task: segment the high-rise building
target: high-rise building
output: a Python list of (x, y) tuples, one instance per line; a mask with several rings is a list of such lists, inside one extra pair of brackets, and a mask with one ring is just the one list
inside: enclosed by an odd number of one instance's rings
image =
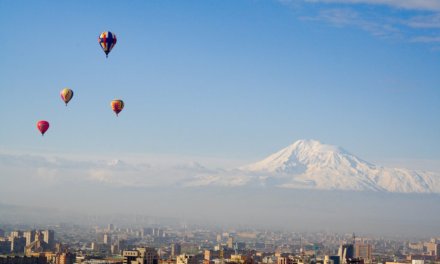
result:
[(155, 237), (164, 237), (164, 231), (162, 229), (158, 228), (154, 228), (152, 231), (152, 235)]
[(21, 237), (23, 236), (23, 232), (21, 231), (13, 231), (11, 232), (9, 237), (12, 238), (17, 237)]
[(11, 252), (11, 242), (6, 238), (1, 238), (0, 241), (0, 254), (6, 254)]
[(357, 244), (359, 243), (355, 244), (355, 252), (354, 257), (357, 258), (361, 258), (365, 260), (365, 262), (367, 262), (371, 261), (372, 257), (372, 246), (369, 244)]
[(53, 249), (55, 244), (54, 237), (54, 231), (52, 230), (45, 230), (41, 231), (41, 233), (43, 236), (43, 241), (47, 243), (50, 249)]
[(210, 261), (217, 258), (220, 258), (220, 251), (215, 251), (206, 249), (204, 252), (204, 260)]
[(35, 236), (35, 240), (31, 243), (25, 247), (25, 255), (29, 256), (33, 254), (34, 253), (40, 253), (51, 250), (52, 249), (46, 241), (44, 241), (44, 238), (43, 231), (36, 231)]
[(234, 241), (233, 237), (229, 237), (227, 241), (227, 246), (229, 249), (233, 249), (234, 247)]
[(119, 254), (119, 249), (118, 245), (112, 245), (111, 244), (110, 249), (111, 254)]
[(0, 237), (4, 237), (5, 235), (5, 231), (2, 229), (0, 229)]
[(354, 249), (353, 244), (345, 244), (341, 245), (338, 252), (338, 257), (339, 255), (342, 264), (348, 263), (347, 262), (348, 259), (352, 259), (354, 256)]
[(103, 239), (103, 243), (107, 245), (111, 245), (111, 235), (107, 233), (105, 233)]
[(95, 252), (99, 251), (99, 244), (96, 242), (92, 242), (91, 245), (91, 250)]
[(159, 257), (156, 250), (153, 248), (146, 247), (144, 248), (137, 248), (134, 250), (124, 250), (123, 253), (123, 259), (124, 257), (123, 263), (126, 264), (159, 264)]
[(26, 246), (27, 246), (33, 242), (35, 241), (36, 230), (28, 230), (30, 231), (25, 231), (23, 232), (23, 236), (26, 240)]
[(20, 237), (13, 236), (10, 238), (11, 248), (11, 252), (14, 253), (23, 253), (26, 245), (26, 240), (25, 238), (20, 236)]
[(172, 243), (171, 246), (171, 257), (176, 257), (176, 256), (181, 254), (181, 245), (178, 243)]

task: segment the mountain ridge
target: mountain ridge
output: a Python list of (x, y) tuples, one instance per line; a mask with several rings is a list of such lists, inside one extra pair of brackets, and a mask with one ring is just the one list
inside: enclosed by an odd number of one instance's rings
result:
[[(364, 160), (337, 146), (324, 144), (316, 140), (302, 139), (272, 154), (260, 161), (237, 168), (234, 173), (230, 172), (227, 176), (227, 186), (231, 186), (231, 183), (236, 182), (241, 186), (254, 184), (284, 188), (300, 189), (368, 191), (375, 191), (405, 193), (440, 193), (440, 175), (432, 172), (399, 168), (389, 168), (378, 166)], [(218, 175), (205, 182), (206, 185), (223, 185), (224, 179)]]

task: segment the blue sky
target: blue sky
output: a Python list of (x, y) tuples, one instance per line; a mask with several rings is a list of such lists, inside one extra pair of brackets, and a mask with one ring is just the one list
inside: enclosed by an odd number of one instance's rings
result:
[[(244, 0), (232, 1), (15, 1), (1, 0), (0, 5), (0, 95), (3, 101), (1, 114), (0, 145), (1, 152), (26, 154), (93, 155), (124, 159), (129, 155), (195, 157), (233, 160), (237, 163), (255, 161), (299, 139), (314, 139), (343, 147), (367, 160), (427, 160), (439, 163), (440, 157), (440, 9), (438, 1), (347, 1), (268, 1)], [(118, 36), (117, 44), (107, 59), (97, 43), (98, 34), (107, 29)], [(76, 94), (66, 109), (58, 93), (64, 87), (72, 88)], [(125, 101), (125, 108), (117, 119), (111, 110), (110, 101), (116, 97)], [(43, 139), (36, 129), (36, 122), (41, 119), (49, 120), (51, 127)]]

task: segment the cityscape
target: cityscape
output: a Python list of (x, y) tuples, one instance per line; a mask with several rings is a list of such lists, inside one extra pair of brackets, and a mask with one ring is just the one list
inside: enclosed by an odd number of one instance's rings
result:
[(0, 0), (0, 150), (0, 264), (440, 264), (440, 0), (63, 0)]
[(308, 233), (245, 229), (227, 229), (223, 230), (184, 225), (178, 226), (122, 227), (110, 223), (104, 226), (94, 225), (80, 225), (63, 223), (49, 226), (41, 229), (20, 227), (19, 229), (13, 225), (0, 226), (0, 264), (27, 263), (44, 264), (48, 263), (59, 264), (71, 264), (75, 263), (96, 264), (220, 264), (228, 263), (233, 264), (355, 264), (373, 263), (386, 264), (400, 264), (404, 263), (421, 264), (438, 263), (440, 259), (440, 238), (417, 239), (380, 237), (351, 234), (341, 234), (324, 232)]

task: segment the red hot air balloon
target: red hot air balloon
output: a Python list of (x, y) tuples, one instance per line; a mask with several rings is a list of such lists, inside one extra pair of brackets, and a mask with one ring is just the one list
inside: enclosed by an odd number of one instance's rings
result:
[(44, 133), (48, 130), (49, 126), (49, 122), (42, 120), (37, 122), (37, 127), (40, 132), (41, 132), (42, 136), (44, 136)]

